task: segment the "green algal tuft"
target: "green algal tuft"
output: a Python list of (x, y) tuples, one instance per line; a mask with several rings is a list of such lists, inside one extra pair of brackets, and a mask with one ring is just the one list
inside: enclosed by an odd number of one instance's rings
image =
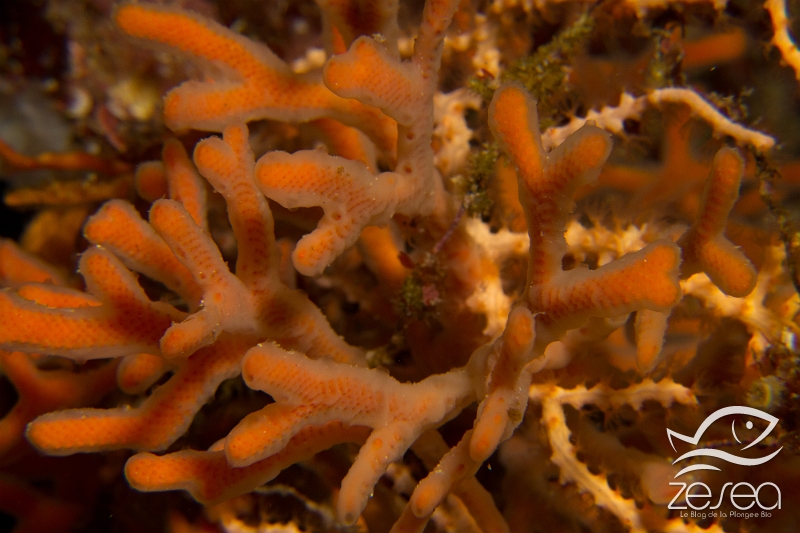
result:
[[(500, 83), (515, 81), (521, 83), (525, 88), (538, 102), (540, 125), (542, 131), (555, 124), (559, 114), (567, 110), (569, 93), (568, 86), (569, 63), (572, 57), (582, 49), (594, 26), (594, 20), (587, 14), (583, 14), (576, 22), (556, 36), (549, 42), (538, 47), (533, 54), (517, 60), (506, 69), (500, 77)], [(471, 79), (468, 86), (486, 101), (490, 101), (499, 84), (491, 76)]]

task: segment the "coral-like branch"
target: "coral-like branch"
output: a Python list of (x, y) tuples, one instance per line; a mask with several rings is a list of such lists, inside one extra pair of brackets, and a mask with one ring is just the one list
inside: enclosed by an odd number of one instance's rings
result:
[(648, 380), (623, 390), (614, 390), (608, 387), (599, 385), (589, 389), (583, 386), (570, 390), (550, 385), (533, 385), (530, 389), (531, 400), (542, 404), (542, 414), (552, 448), (552, 461), (559, 467), (561, 482), (575, 482), (579, 489), (592, 494), (596, 505), (606, 508), (619, 518), (621, 522), (633, 532), (642, 533), (648, 530), (643, 523), (633, 501), (624, 499), (618, 492), (609, 487), (607, 480), (602, 476), (591, 473), (588, 467), (577, 459), (575, 446), (570, 442), (570, 431), (566, 423), (563, 408), (567, 404), (577, 409), (592, 404), (602, 408), (614, 408), (627, 404), (639, 409), (644, 401), (653, 400), (667, 407), (675, 402), (687, 405), (696, 404), (696, 399), (689, 389), (670, 381), (655, 382)]
[[(175, 374), (134, 409), (70, 410), (44, 415), (29, 425), (27, 437), (35, 446), (54, 455), (119, 448), (162, 451), (186, 431), (193, 418), (223, 380), (239, 375), (244, 352), (262, 339), (272, 339), (308, 352), (311, 357), (326, 357), (349, 363), (363, 364), (362, 352), (347, 345), (331, 330), (318, 308), (297, 291), (284, 287), (279, 278), (279, 264), (268, 205), (253, 183), (254, 158), (249, 148), (246, 126), (226, 127), (223, 139), (211, 138), (199, 144), (195, 157), (200, 170), (227, 200), (234, 234), (247, 249), (240, 254), (236, 276), (228, 270), (215, 244), (184, 207), (175, 200), (159, 199), (151, 211), (151, 226), (140, 220), (130, 205), (117, 201), (106, 206), (89, 224), (86, 234), (118, 251), (133, 268), (144, 264), (143, 270), (187, 298), (202, 294), (199, 309), (191, 299), (192, 311), (187, 315), (166, 304), (148, 300), (133, 276), (110, 252), (98, 247), (84, 253), (80, 265), (91, 297), (65, 289), (34, 290), (38, 285), (24, 285), (16, 292), (2, 293), (9, 314), (41, 322), (49, 321), (49, 337), (24, 326), (6, 333), (5, 346), (63, 354), (78, 359), (128, 355), (117, 376), (123, 389), (142, 391), (172, 367)], [(196, 207), (198, 184), (167, 187)], [(148, 264), (145, 253), (153, 253), (154, 264)], [(176, 264), (185, 269), (168, 272)], [(178, 360), (167, 363), (161, 356)], [(167, 176), (173, 173), (167, 161)]]
[(519, 85), (509, 84), (497, 90), (490, 106), (490, 126), (497, 141), (517, 168), (521, 202), (525, 211), (530, 239), (530, 257), (525, 297), (531, 311), (543, 313), (536, 326), (546, 326), (549, 332), (536, 341), (545, 345), (559, 336), (563, 331), (577, 327), (592, 316), (614, 317), (642, 308), (664, 311), (675, 304), (681, 296), (676, 275), (680, 258), (678, 247), (667, 241), (656, 242), (592, 271), (583, 269), (563, 270), (562, 260), (568, 248), (564, 235), (568, 215), (573, 206), (572, 195), (579, 186), (595, 179), (610, 150), (610, 139), (601, 129), (586, 125), (548, 155), (544, 153), (538, 131), (538, 120), (534, 101)]
[[(534, 356), (535, 325), (534, 317), (526, 307), (520, 305), (510, 313), (503, 336), (493, 344), (491, 354), (481, 349), (472, 357), (471, 364), (486, 365), (486, 392), (478, 396), (484, 398), (479, 406), (472, 438), (470, 440), (469, 455), (473, 461), (480, 463), (486, 460), (502, 441), (507, 439), (520, 422), (526, 406), (526, 392), (531, 380), (530, 372), (526, 370), (526, 366)], [(483, 357), (487, 357), (484, 363)]]
[(13, 383), (19, 398), (13, 409), (0, 420), (0, 458), (4, 457), (9, 451), (21, 441), (26, 425), (39, 415), (58, 409), (88, 405), (92, 405), (115, 388), (116, 364), (106, 364), (98, 368), (77, 373), (70, 369), (44, 370), (39, 369), (33, 356), (24, 353), (0, 351), (0, 368), (6, 377)]
[(401, 384), (389, 376), (324, 360), (313, 361), (300, 354), (286, 351), (273, 344), (264, 344), (249, 351), (242, 364), (242, 374), (249, 387), (269, 393), (277, 402), (245, 418), (227, 437), (225, 445), (226, 456), (233, 466), (248, 466), (285, 448), (291, 439), (303, 428), (338, 420), (354, 425), (366, 425), (373, 430), (343, 481), (337, 507), (340, 518), (347, 524), (352, 524), (361, 513), (375, 484), (390, 463), (398, 460), (422, 433), (447, 421), (473, 400), (471, 383), (464, 369), (433, 376), (415, 384)]
[(116, 257), (104, 249), (97, 247), (86, 251), (80, 260), (80, 268), (86, 282), (88, 292), (95, 298), (97, 303), (76, 308), (56, 308), (29, 300), (19, 293), (7, 289), (0, 293), (0, 322), (15, 323), (15, 328), (7, 328), (0, 335), (0, 341), (5, 349), (62, 355), (81, 360), (114, 357), (140, 352), (158, 353), (158, 343), (161, 336), (173, 321), (181, 320), (184, 314), (163, 303), (150, 301), (133, 276)]
[(132, 171), (130, 165), (122, 161), (98, 156), (81, 151), (60, 153), (45, 152), (30, 157), (19, 152), (0, 138), (0, 159), (10, 166), (12, 171), (16, 172), (46, 169), (64, 171), (77, 170), (102, 173), (111, 176), (115, 176)]
[(288, 442), (284, 449), (268, 457), (244, 467), (234, 467), (230, 465), (222, 448), (222, 441), (206, 452), (186, 450), (160, 456), (149, 453), (138, 453), (126, 463), (125, 476), (134, 488), (144, 491), (161, 491), (185, 489), (198, 501), (205, 504), (219, 503), (235, 496), (246, 493), (271, 480), (287, 467), (308, 458), (337, 444), (348, 442), (363, 443), (369, 435), (369, 428), (348, 426), (338, 422), (331, 422), (322, 425), (306, 427), (297, 432)]
[(119, 200), (112, 200), (103, 205), (87, 222), (84, 228), (84, 236), (92, 243), (110, 251), (127, 267), (163, 284), (183, 299), (193, 311), (197, 308), (202, 298), (202, 289), (194, 280), (191, 273), (177, 258), (151, 225), (144, 221), (130, 203)]
[(778, 49), (783, 57), (784, 61), (794, 70), (796, 78), (800, 81), (800, 52), (797, 47), (789, 32), (790, 23), (785, 0), (765, 0), (764, 8), (769, 12), (774, 33), (772, 42)]
[(120, 28), (130, 35), (170, 46), (220, 70), (222, 77), (211, 82), (189, 81), (169, 93), (165, 100), (165, 123), (173, 130), (192, 128), (220, 132), (229, 124), (264, 119), (303, 122), (325, 117), (333, 118), (363, 130), (383, 149), (390, 150), (394, 142), (393, 124), (377, 111), (354, 100), (346, 100), (331, 93), (321, 82), (319, 74), (297, 75), (267, 47), (249, 40), (217, 23), (192, 13), (173, 9), (130, 4), (121, 6), (114, 16)]
[(244, 338), (233, 339), (226, 338), (197, 352), (181, 363), (172, 377), (163, 385), (157, 388), (142, 404), (135, 408), (124, 407), (113, 409), (74, 409), (50, 413), (39, 417), (29, 425), (26, 434), (29, 441), (40, 450), (51, 455), (68, 455), (76, 453), (114, 449), (163, 450), (185, 433), (194, 416), (213, 394), (217, 387), (225, 380), (239, 375), (241, 358), (254, 339)]
[(293, 256), (295, 267), (305, 275), (318, 275), (346, 248), (354, 244), (362, 230), (369, 225), (384, 225), (396, 213), (412, 216), (431, 214), (435, 210), (444, 211), (444, 190), (433, 163), (433, 153), (430, 146), (433, 129), (433, 102), (445, 31), (457, 6), (455, 0), (433, 0), (426, 3), (421, 29), (411, 62), (402, 62), (383, 45), (368, 37), (358, 38), (347, 52), (330, 59), (324, 69), (325, 84), (339, 96), (356, 99), (379, 108), (398, 123), (396, 171), (374, 175), (364, 165), (319, 153), (301, 151), (291, 155), (278, 152), (270, 152), (258, 161), (256, 173), (262, 192), (288, 208), (321, 206), (326, 213), (317, 228), (299, 242)]
[(728, 216), (737, 197), (745, 163), (735, 150), (723, 149), (716, 154), (706, 185), (697, 219), (681, 238), (678, 243), (683, 253), (682, 276), (686, 277), (703, 270), (723, 292), (731, 296), (739, 297), (747, 295), (756, 284), (756, 271), (744, 254), (725, 238), (724, 231)]
[(362, 230), (368, 225), (386, 225), (396, 211), (399, 200), (397, 191), (401, 178), (393, 174), (373, 175), (362, 163), (313, 151), (290, 154), (279, 152), (271, 152), (259, 160), (255, 170), (258, 183), (263, 194), (289, 208), (323, 206), (324, 214), (316, 229), (301, 239), (292, 255), (295, 268), (304, 275), (317, 275), (347, 248), (355, 243)]
[[(132, 161), (162, 145), (160, 160), (141, 163), (132, 176), (127, 161), (80, 152), (27, 157), (0, 142), (0, 156), (11, 170), (83, 170), (109, 174), (111, 181), (53, 182), (8, 191), (6, 204), (41, 210), (18, 243), (0, 241), (0, 504), (27, 528), (45, 512), (72, 524), (93, 499), (64, 506), (61, 486), (46, 495), (30, 487), (49, 485), (59, 465), (96, 461), (105, 470), (118, 461), (95, 457), (42, 457), (133, 450), (124, 471), (130, 485), (141, 491), (184, 490), (209, 507), (195, 524), (170, 506), (167, 529), (202, 529), (208, 519), (232, 531), (262, 512), (267, 483), (305, 468), (329, 490), (317, 505), (328, 530), (357, 527), (406, 533), (426, 530), (501, 533), (535, 527), (542, 530), (627, 528), (633, 531), (701, 531), (693, 519), (670, 517), (671, 476), (664, 425), (687, 431), (719, 404), (745, 401), (791, 423), (796, 417), (798, 298), (769, 224), (743, 225), (764, 213), (740, 153), (754, 152), (762, 177), (776, 139), (736, 121), (746, 111), (736, 98), (708, 100), (690, 86), (712, 57), (752, 64), (748, 49), (758, 37), (745, 26), (730, 39), (710, 40), (716, 50), (682, 61), (680, 31), (657, 31), (613, 77), (596, 73), (632, 50), (619, 28), (653, 24), (641, 15), (672, 0), (636, 0), (593, 6), (566, 37), (542, 43), (541, 17), (523, 16), (537, 5), (553, 28), (566, 22), (558, 0), (471, 2), (439, 0), (401, 6), (397, 0), (318, 0), (322, 27), (307, 6), (268, 5), (260, 14), (282, 44), (277, 52), (207, 18), (175, 7), (127, 2), (109, 11), (119, 51), (144, 40), (168, 52), (141, 62), (120, 62), (121, 81), (94, 55), (99, 48), (67, 29), (71, 74), (57, 80), (87, 109), (77, 120), (81, 129), (98, 129)], [(161, 135), (157, 117), (142, 125), (133, 107), (157, 108), (154, 87), (175, 85), (173, 52), (189, 58), (203, 76), (170, 89), (164, 100), (164, 123), (181, 136)], [(547, 116), (562, 125), (542, 132), (534, 98), (501, 72), (535, 44), (538, 51), (523, 61), (530, 86), (557, 87)], [(659, 149), (658, 169), (626, 166), (632, 143), (613, 153), (620, 163), (600, 174), (612, 150), (612, 137), (637, 137)], [(710, 126), (715, 151), (724, 143), (710, 167), (695, 156), (689, 134), (693, 116)], [(784, 1), (768, 0), (777, 45), (788, 63), (798, 53), (788, 33)], [(795, 191), (792, 163), (766, 195), (770, 210)], [(769, 479), (791, 491), (797, 469), (768, 465)], [(587, 51), (607, 31), (620, 51), (602, 60)], [(470, 86), (495, 90), (488, 108), (461, 83), (472, 74), (484, 80)], [(770, 437), (790, 448), (795, 432), (785, 423)], [(791, 528), (794, 513), (771, 516), (776, 529)], [(568, 109), (600, 109), (569, 121)], [(736, 528), (734, 516), (707, 529)], [(234, 26), (253, 30), (249, 11)], [(219, 133), (200, 141), (188, 128)], [(279, 16), (293, 17), (292, 27), (274, 27)], [(680, 0), (722, 7), (727, 0)], [(767, 113), (764, 131), (781, 131)], [(703, 402), (676, 379), (702, 390)], [(507, 505), (495, 505), (494, 482)], [(109, 477), (86, 475), (107, 487)], [(57, 530), (46, 515), (39, 524)]]
[(729, 135), (742, 145), (749, 145), (761, 152), (767, 152), (775, 146), (776, 142), (774, 137), (736, 123), (715, 108), (693, 89), (676, 87), (653, 90), (647, 94), (636, 98), (626, 92), (622, 94), (619, 105), (615, 107), (608, 106), (598, 111), (591, 110), (585, 118), (573, 118), (566, 126), (548, 128), (544, 136), (544, 144), (548, 149), (560, 144), (570, 135), (588, 123), (593, 122), (599, 127), (616, 134), (622, 134), (624, 130), (624, 121), (628, 119), (638, 119), (648, 106), (660, 106), (665, 103), (679, 103), (687, 105), (693, 113), (711, 126), (717, 135)]

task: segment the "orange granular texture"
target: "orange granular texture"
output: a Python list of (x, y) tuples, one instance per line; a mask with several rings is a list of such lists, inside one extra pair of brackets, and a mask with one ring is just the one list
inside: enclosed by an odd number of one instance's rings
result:
[(115, 19), (120, 28), (130, 35), (164, 44), (223, 68), (223, 78), (207, 82), (190, 81), (171, 91), (165, 98), (164, 117), (166, 125), (174, 130), (193, 128), (208, 131), (222, 131), (229, 123), (263, 119), (271, 119), (302, 122), (327, 117), (358, 127), (367, 133), (385, 153), (392, 153), (396, 138), (392, 121), (377, 110), (357, 101), (336, 96), (314, 75), (297, 76), (267, 47), (251, 41), (215, 22), (188, 12), (151, 6), (125, 5), (116, 10)]
[(670, 242), (657, 242), (592, 271), (584, 269), (563, 270), (562, 259), (568, 249), (564, 234), (570, 211), (574, 208), (573, 197), (579, 187), (595, 180), (610, 151), (610, 138), (603, 131), (591, 126), (584, 127), (547, 155), (543, 150), (540, 137), (535, 102), (518, 84), (508, 84), (497, 90), (490, 107), (490, 126), (501, 148), (515, 165), (519, 183), (520, 199), (526, 216), (530, 241), (530, 253), (527, 294), (528, 305), (532, 311), (544, 313), (538, 323), (551, 325), (558, 323), (564, 328), (579, 327), (583, 321), (593, 316), (616, 316), (642, 308), (665, 310), (676, 303), (681, 296), (677, 273), (680, 257), (678, 248)]
[(109, 254), (98, 249), (91, 249), (82, 256), (81, 270), (89, 285), (104, 305), (79, 307), (75, 309), (54, 309), (26, 300), (18, 294), (7, 292), (0, 293), (0, 320), (15, 324), (14, 328), (5, 328), (0, 336), (0, 341), (11, 346), (18, 346), (47, 353), (71, 355), (80, 358), (100, 358), (132, 351), (149, 349), (156, 350), (161, 336), (175, 317), (165, 307), (153, 304), (146, 297), (130, 273)]
[(717, 153), (702, 197), (701, 204), (696, 221), (682, 237), (679, 242), (684, 254), (683, 276), (687, 276), (703, 270), (721, 290), (731, 296), (741, 297), (746, 295), (755, 287), (757, 272), (745, 255), (723, 236), (728, 216), (737, 198), (744, 167), (742, 159), (734, 149), (724, 148)]

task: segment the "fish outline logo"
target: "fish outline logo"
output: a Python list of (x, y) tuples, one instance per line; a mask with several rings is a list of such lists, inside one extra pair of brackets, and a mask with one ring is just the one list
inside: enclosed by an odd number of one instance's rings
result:
[[(780, 420), (770, 414), (751, 407), (734, 405), (722, 408), (710, 414), (697, 429), (693, 436), (687, 436), (667, 428), (668, 437), (673, 450), (677, 452), (673, 441), (673, 437), (696, 446), (705, 432), (714, 422), (726, 416), (735, 414), (752, 416), (769, 422), (768, 427), (754, 440), (739, 451), (743, 451), (757, 444), (769, 435)], [(673, 465), (686, 459), (702, 456), (715, 457), (737, 465), (746, 466), (755, 466), (763, 464), (775, 457), (784, 448), (782, 447), (768, 455), (758, 458), (746, 458), (713, 448), (699, 448), (685, 453), (673, 461)], [(717, 466), (700, 463), (682, 468), (673, 478), (677, 478), (686, 473), (698, 470), (708, 470), (721, 471)], [(731, 427), (734, 439), (741, 444), (741, 441), (736, 434), (735, 425), (736, 420), (732, 420)], [(752, 421), (747, 421), (745, 425), (746, 429), (752, 429), (753, 425)]]

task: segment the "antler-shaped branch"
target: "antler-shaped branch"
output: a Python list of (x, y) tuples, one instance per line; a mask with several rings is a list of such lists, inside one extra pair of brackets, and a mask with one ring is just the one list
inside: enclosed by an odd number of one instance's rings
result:
[(325, 117), (332, 118), (362, 130), (386, 153), (392, 152), (395, 139), (394, 124), (378, 111), (353, 100), (347, 100), (335, 95), (322, 84), (319, 73), (297, 75), (265, 45), (254, 42), (213, 21), (190, 12), (160, 7), (129, 4), (120, 7), (115, 14), (115, 19), (120, 28), (130, 35), (167, 45), (205, 62), (209, 62), (221, 71), (222, 77), (211, 82), (189, 81), (169, 92), (165, 100), (164, 121), (173, 130), (192, 128), (208, 131), (221, 131), (229, 124), (264, 119), (303, 122)]
[(386, 225), (394, 213), (398, 202), (397, 188), (400, 180), (399, 176), (388, 173), (373, 175), (362, 163), (313, 151), (306, 151), (293, 154), (281, 152), (270, 152), (259, 160), (256, 169), (256, 178), (263, 194), (289, 208), (323, 206), (324, 214), (316, 229), (299, 241), (292, 256), (295, 267), (300, 273), (310, 276), (318, 274), (348, 247), (354, 244), (365, 225)]
[[(84, 236), (92, 243), (107, 248), (129, 268), (162, 283), (182, 298), (193, 312), (198, 308), (202, 295), (202, 289), (194, 280), (190, 271), (182, 264), (160, 236), (154, 231), (153, 227), (142, 220), (135, 208), (130, 203), (119, 200), (113, 200), (103, 205), (88, 221), (84, 229)], [(137, 181), (145, 175), (158, 177), (160, 193), (156, 197), (166, 196), (181, 203), (191, 215), (193, 222), (203, 228), (207, 228), (206, 211), (206, 187), (189, 158), (182, 144), (174, 139), (166, 141), (163, 151), (163, 162), (157, 161), (143, 163), (137, 170)]]
[(242, 374), (249, 387), (269, 393), (278, 402), (246, 417), (226, 438), (225, 452), (229, 462), (236, 467), (245, 467), (284, 449), (292, 438), (304, 428), (338, 420), (348, 424), (370, 426), (373, 430), (343, 481), (337, 507), (340, 518), (347, 524), (353, 524), (362, 511), (375, 484), (391, 462), (400, 460), (405, 452), (423, 432), (449, 420), (474, 399), (474, 393), (467, 372), (463, 369), (429, 377), (419, 383), (403, 384), (385, 374), (323, 360), (312, 360), (299, 353), (286, 351), (274, 344), (263, 344), (250, 350), (242, 363)]
[(224, 440), (217, 443), (208, 451), (185, 450), (161, 456), (148, 453), (137, 454), (126, 463), (125, 474), (130, 484), (139, 491), (161, 491), (185, 489), (198, 501), (209, 506), (248, 492), (271, 480), (284, 469), (291, 465), (306, 459), (337, 444), (348, 442), (363, 444), (371, 430), (365, 427), (350, 426), (337, 421), (318, 426), (309, 426), (302, 429), (290, 439), (284, 449), (273, 455), (244, 467), (234, 467), (229, 464), (223, 449)]
[[(153, 223), (167, 240), (171, 239), (176, 255), (201, 279), (196, 280), (204, 289), (204, 308), (198, 315), (202, 320), (196, 324), (187, 322), (174, 327), (176, 346), (181, 346), (180, 338), (186, 333), (186, 339), (213, 339), (216, 331), (252, 332), (261, 338), (274, 340), (287, 347), (304, 351), (312, 358), (323, 357), (359, 365), (365, 364), (362, 352), (350, 346), (334, 333), (318, 308), (301, 292), (287, 288), (279, 279), (279, 260), (273, 232), (273, 218), (266, 200), (260, 193), (253, 180), (254, 157), (248, 143), (248, 132), (245, 125), (225, 127), (222, 139), (210, 138), (200, 142), (195, 151), (195, 160), (200, 171), (225, 198), (233, 230), (239, 244), (236, 275), (230, 273), (210, 237), (174, 208), (163, 205), (172, 211), (162, 223)], [(172, 224), (178, 224), (182, 229), (178, 232)]]
[(114, 449), (163, 450), (184, 434), (195, 415), (214, 393), (219, 384), (240, 374), (240, 359), (255, 339), (245, 337), (233, 338), (222, 338), (213, 345), (202, 349), (180, 363), (174, 375), (164, 384), (159, 387), (140, 405), (133, 409), (126, 407), (111, 409), (71, 409), (43, 415), (29, 424), (26, 434), (29, 441), (40, 450), (50, 455), (69, 455), (74, 453), (100, 451)]
[(531, 383), (531, 372), (525, 368), (534, 356), (535, 325), (532, 313), (524, 306), (518, 306), (510, 313), (505, 331), (497, 340), (480, 348), (473, 353), (467, 366), (468, 372), (472, 377), (477, 397), (481, 399), (473, 429), (465, 433), (460, 442), (443, 456), (436, 467), (418, 485), (409, 501), (411, 512), (418, 518), (428, 518), (452, 489), (474, 474), (480, 466), (497, 448), (500, 443), (510, 437), (521, 421), (527, 406), (528, 389)]
[[(131, 484), (142, 490), (186, 489), (199, 501), (210, 503), (241, 494), (273, 478), (283, 467), (340, 442), (357, 442), (364, 445), (342, 484), (338, 511), (345, 521), (353, 522), (363, 508), (369, 493), (390, 462), (397, 461), (420, 436), (425, 450), (440, 436), (428, 431), (449, 420), (478, 395), (483, 398), (473, 430), (467, 432), (459, 445), (433, 460), (442, 459), (416, 489), (405, 512), (405, 522), (424, 525), (447, 494), (458, 486), (465, 497), (479, 497), (477, 483), (467, 481), (482, 463), (522, 420), (531, 376), (524, 368), (533, 355), (534, 323), (532, 314), (522, 305), (512, 312), (506, 332), (492, 344), (475, 352), (468, 366), (412, 384), (402, 384), (385, 374), (325, 360), (315, 361), (267, 342), (250, 350), (241, 365), (247, 386), (268, 392), (277, 402), (247, 416), (225, 439), (206, 452), (182, 451), (160, 457), (141, 453), (130, 460), (125, 470)], [(488, 521), (504, 532), (503, 522), (495, 512)]]
[(544, 314), (537, 320), (538, 332), (537, 343), (548, 343), (565, 330), (579, 327), (591, 316), (606, 317), (619, 316), (641, 308), (664, 310), (675, 304), (681, 296), (677, 273), (680, 257), (679, 249), (671, 242), (659, 241), (592, 271), (579, 268), (564, 272), (560, 262), (568, 249), (564, 235), (568, 215), (573, 207), (572, 196), (577, 187), (595, 179), (611, 148), (610, 139), (606, 133), (594, 126), (584, 126), (549, 154), (543, 153), (535, 102), (518, 84), (507, 84), (496, 91), (490, 107), (489, 123), (495, 138), (517, 168), (521, 200), (525, 211), (531, 244), (526, 299), (531, 311)]
[(718, 288), (729, 296), (742, 297), (750, 293), (756, 284), (756, 271), (746, 256), (725, 237), (724, 232), (728, 216), (738, 196), (740, 184), (744, 169), (744, 162), (735, 149), (723, 148), (717, 152), (703, 193), (697, 219), (681, 238), (678, 243), (683, 252), (682, 276), (686, 278), (703, 270)]
[(0, 292), (0, 320), (15, 327), (4, 328), (0, 336), (0, 344), (4, 349), (66, 356), (78, 360), (114, 357), (140, 352), (158, 353), (159, 338), (172, 322), (183, 318), (183, 313), (166, 304), (149, 300), (130, 271), (125, 268), (119, 260), (103, 248), (95, 247), (84, 253), (80, 261), (80, 270), (86, 282), (88, 292), (95, 300), (87, 300), (85, 294), (61, 289), (61, 293), (72, 292), (82, 300), (81, 306), (73, 307), (76, 302), (69, 302), (58, 307), (26, 299), (21, 293), (8, 290)]
[(302, 151), (292, 154), (270, 152), (258, 161), (256, 173), (261, 189), (268, 196), (287, 208), (321, 206), (326, 213), (317, 228), (299, 242), (293, 256), (295, 267), (305, 275), (318, 275), (347, 247), (353, 244), (366, 225), (384, 225), (396, 212), (410, 216), (430, 214), (443, 208), (443, 187), (433, 164), (433, 153), (430, 145), (433, 128), (433, 100), (445, 31), (458, 4), (455, 0), (433, 0), (426, 3), (420, 33), (411, 62), (402, 62), (384, 46), (367, 37), (359, 37), (346, 53), (330, 58), (324, 69), (325, 84), (335, 93), (379, 108), (398, 123), (397, 164), (395, 171), (375, 175), (362, 164), (316, 152)]
[[(265, 199), (257, 190), (252, 178), (254, 159), (249, 147), (247, 128), (243, 125), (226, 128), (223, 138), (210, 138), (198, 144), (195, 157), (200, 170), (227, 200), (233, 231), (241, 247), (235, 275), (229, 271), (210, 236), (196, 221), (204, 222), (205, 213), (190, 214), (181, 202), (159, 199), (151, 211), (152, 229), (136, 216), (129, 204), (113, 203), (94, 219), (87, 234), (114, 245), (133, 266), (142, 261), (142, 250), (154, 251), (157, 262), (147, 271), (191, 295), (202, 294), (201, 308), (185, 316), (167, 305), (148, 301), (131, 273), (109, 253), (97, 247), (83, 255), (81, 266), (93, 299), (67, 298), (66, 289), (32, 292), (27, 284), (13, 297), (27, 303), (25, 296), (41, 299), (24, 305), (41, 307), (40, 313), (56, 313), (61, 321), (91, 313), (112, 314), (105, 322), (97, 319), (78, 333), (112, 336), (110, 340), (83, 343), (92, 358), (133, 353), (120, 368), (119, 380), (129, 389), (141, 390), (172, 366), (176, 373), (135, 409), (69, 410), (42, 416), (29, 425), (28, 438), (36, 447), (55, 455), (120, 448), (161, 451), (184, 433), (194, 416), (223, 380), (239, 375), (241, 359), (248, 348), (268, 338), (289, 346), (307, 350), (312, 357), (327, 357), (353, 364), (364, 364), (362, 352), (346, 344), (331, 329), (321, 312), (301, 292), (289, 289), (279, 281), (279, 261), (274, 240), (272, 217)], [(170, 183), (169, 190), (196, 205), (195, 186), (179, 187)], [(177, 261), (192, 278), (188, 282), (181, 273), (171, 278), (164, 269)], [(141, 353), (146, 348), (159, 355), (175, 358), (171, 363)], [(122, 221), (134, 227), (132, 232), (107, 227)], [(46, 306), (63, 301), (73, 309), (51, 309)], [(132, 336), (143, 331), (150, 335), (145, 343)], [(60, 343), (72, 338), (54, 328)], [(154, 347), (160, 337), (161, 351)], [(26, 307), (18, 303), (15, 313)], [(168, 251), (177, 259), (167, 260)], [(97, 349), (113, 342), (111, 348)]]

